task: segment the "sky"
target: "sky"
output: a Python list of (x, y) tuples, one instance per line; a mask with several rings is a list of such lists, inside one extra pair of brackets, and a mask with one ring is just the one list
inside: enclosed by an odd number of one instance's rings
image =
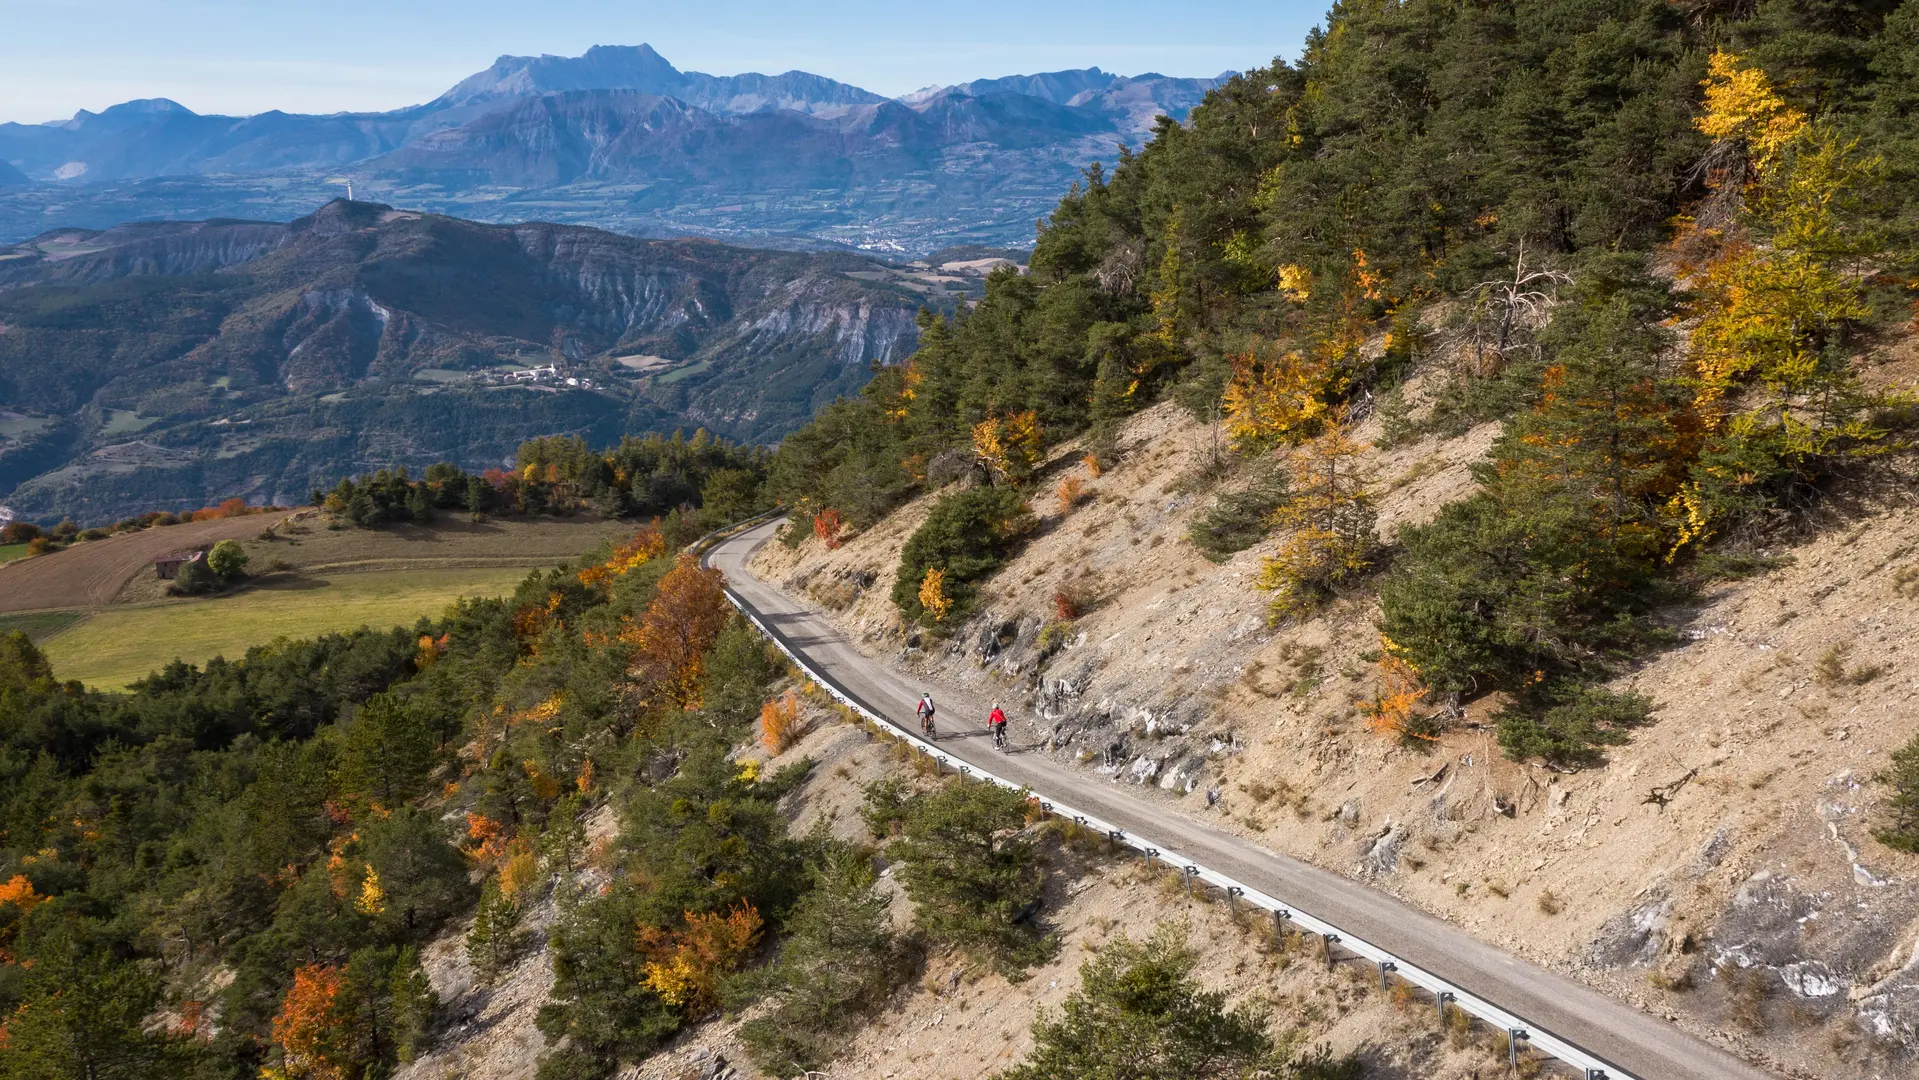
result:
[(578, 55), (593, 44), (650, 44), (678, 68), (715, 74), (802, 69), (889, 95), (977, 78), (1091, 66), (1122, 74), (1212, 75), (1297, 56), (1307, 31), (1321, 20), (1327, 0), (1159, 0), (973, 0), (944, 4), (851, 0), (806, 4), (753, 0), (678, 0), (672, 3), (595, 0), (310, 0), (0, 0), (0, 121), (43, 122), (137, 98), (167, 97), (201, 113), (380, 111), (428, 101), (503, 54)]

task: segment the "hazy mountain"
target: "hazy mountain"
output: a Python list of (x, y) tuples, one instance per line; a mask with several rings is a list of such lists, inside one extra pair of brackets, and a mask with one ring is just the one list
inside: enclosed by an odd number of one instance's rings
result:
[(1009, 94), (1033, 98), (1103, 117), (1124, 134), (1150, 133), (1155, 117), (1163, 113), (1180, 120), (1202, 100), (1207, 91), (1233, 77), (1231, 71), (1214, 78), (1174, 78), (1152, 73), (1135, 76), (1118, 76), (1093, 67), (1052, 72), (982, 79), (946, 87), (930, 87), (900, 99), (914, 105), (955, 93), (977, 97), (996, 94)]
[(790, 71), (780, 75), (746, 74), (725, 77), (678, 70), (646, 44), (631, 47), (593, 46), (581, 57), (538, 56), (501, 56), (493, 66), (462, 81), (427, 108), (451, 108), (548, 93), (589, 90), (627, 90), (673, 98), (716, 114), (738, 114), (780, 109), (809, 113), (832, 112), (851, 105), (876, 104), (887, 99), (859, 88), (805, 72)]
[[(269, 112), (250, 117), (206, 116), (164, 98), (133, 101), (50, 125), (0, 124), (0, 185), (0, 243), (68, 224), (100, 228), (135, 217), (300, 216), (351, 179), (359, 191), (399, 204), (493, 220), (551, 218), (648, 235), (698, 235), (797, 246), (845, 245), (917, 253), (954, 243), (1030, 243), (1032, 224), (1089, 163), (1148, 137), (1160, 112), (1181, 119), (1217, 79), (1118, 76), (1093, 68), (982, 80), (891, 99), (806, 72), (720, 76), (680, 71), (648, 46), (591, 48), (582, 57), (503, 57), (427, 104), (385, 113), (316, 116)], [(36, 183), (21, 189), (14, 168)]]
[(26, 175), (10, 164), (4, 161), (0, 161), (0, 186), (26, 185), (32, 182)]
[[(133, 224), (104, 231), (61, 229), (0, 254), (0, 412), (15, 419), (0, 441), (0, 499), (27, 516), (101, 520), (149, 506), (201, 505), (234, 495), (285, 502), (368, 463), (423, 465), (441, 459), (491, 466), (532, 434), (579, 433), (603, 444), (626, 432), (702, 427), (743, 440), (777, 439), (830, 399), (864, 385), (873, 363), (897, 360), (913, 347), (920, 299), (888, 267), (857, 256), (742, 249), (699, 240), (646, 240), (561, 224), (497, 226), (338, 200), (290, 224), (232, 221)], [(552, 364), (563, 371), (542, 385), (489, 385), (488, 372)]]

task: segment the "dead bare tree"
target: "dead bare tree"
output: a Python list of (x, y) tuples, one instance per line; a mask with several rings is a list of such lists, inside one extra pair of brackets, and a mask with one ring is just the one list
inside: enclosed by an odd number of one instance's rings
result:
[(1461, 335), (1460, 347), (1471, 349), (1466, 373), (1479, 379), (1498, 373), (1515, 353), (1536, 349), (1530, 334), (1544, 324), (1557, 287), (1572, 283), (1573, 275), (1554, 268), (1527, 268), (1525, 246), (1521, 241), (1511, 278), (1481, 282), (1473, 287), (1467, 321)]

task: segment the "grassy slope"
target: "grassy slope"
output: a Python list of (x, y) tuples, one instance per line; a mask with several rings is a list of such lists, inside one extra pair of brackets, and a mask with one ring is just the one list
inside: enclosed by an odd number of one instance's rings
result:
[(25, 557), (28, 551), (28, 544), (0, 545), (0, 566), (8, 562)]
[(177, 657), (196, 664), (220, 655), (236, 659), (250, 647), (283, 636), (302, 638), (366, 626), (379, 627), (410, 624), (420, 617), (434, 615), (458, 597), (509, 594), (527, 572), (525, 568), (454, 568), (342, 574), (331, 577), (295, 579), (283, 587), (267, 587), (197, 602), (134, 606), (104, 611), (47, 640), (44, 649), (60, 678), (76, 678), (99, 689), (125, 686)]

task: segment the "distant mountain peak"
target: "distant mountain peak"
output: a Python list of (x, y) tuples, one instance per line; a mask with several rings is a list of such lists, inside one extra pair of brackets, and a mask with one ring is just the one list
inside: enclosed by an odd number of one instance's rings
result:
[(630, 46), (595, 45), (580, 56), (501, 56), (491, 67), (462, 81), (432, 104), (438, 108), (460, 108), (540, 94), (586, 91), (628, 90), (677, 99), (716, 113), (736, 115), (778, 109), (816, 113), (881, 102), (883, 98), (857, 87), (801, 71), (790, 71), (777, 75), (755, 73), (721, 76), (679, 70), (648, 44)]
[(169, 98), (156, 98), (130, 100), (111, 106), (99, 113), (81, 109), (68, 121), (54, 125), (69, 130), (79, 130), (92, 124), (110, 122), (121, 125), (144, 122), (158, 116), (168, 115), (197, 116), (193, 111)]

